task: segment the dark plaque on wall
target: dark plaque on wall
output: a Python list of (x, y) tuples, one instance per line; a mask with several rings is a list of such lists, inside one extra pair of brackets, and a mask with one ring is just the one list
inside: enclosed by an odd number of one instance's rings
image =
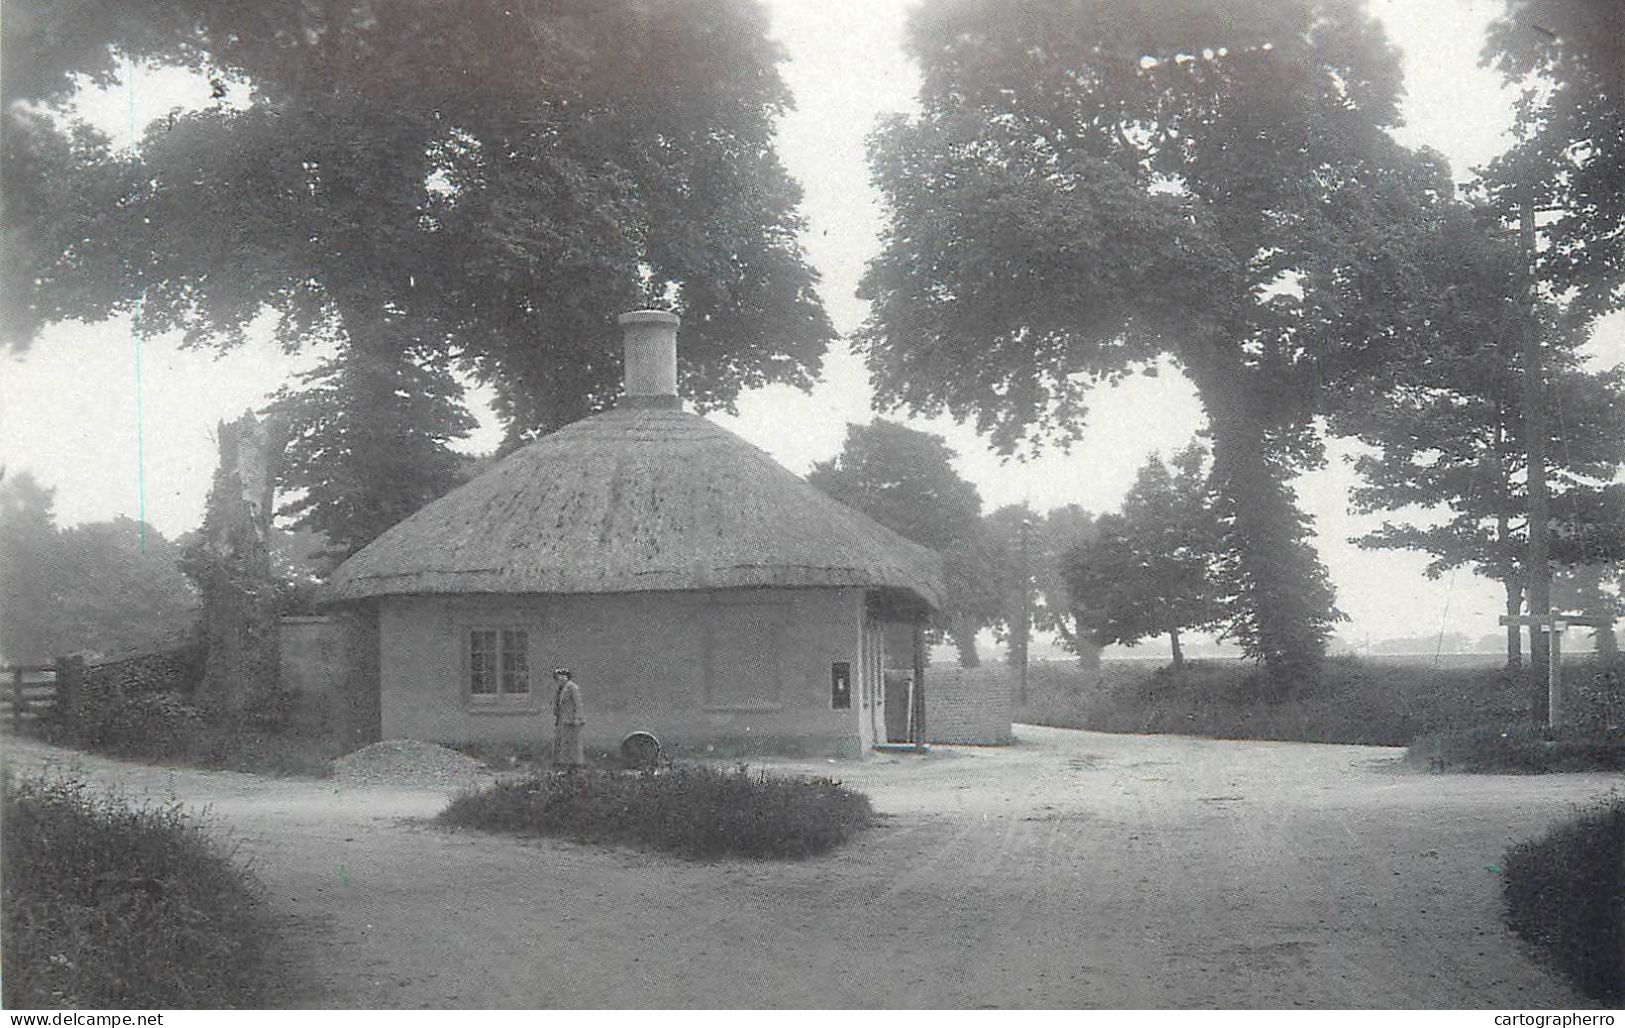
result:
[(832, 709), (849, 709), (851, 705), (851, 679), (849, 662), (834, 662), (831, 666), (832, 698)]

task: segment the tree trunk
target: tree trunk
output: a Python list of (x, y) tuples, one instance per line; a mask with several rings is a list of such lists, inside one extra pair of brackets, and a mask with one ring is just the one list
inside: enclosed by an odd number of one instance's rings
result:
[(960, 666), (966, 668), (975, 668), (981, 665), (976, 643), (976, 626), (956, 625), (948, 633), (952, 642), (956, 649)]
[(1032, 626), (1032, 591), (1029, 528), (1027, 517), (1024, 513), (1018, 526), (1017, 585), (1018, 593), (1015, 612), (1008, 618), (1009, 636), (1007, 659), (1009, 666), (1016, 668), (1025, 668), (1028, 662), (1030, 637)]
[(1101, 646), (1097, 643), (1093, 633), (1084, 628), (1082, 615), (1074, 612), (1073, 620), (1077, 627), (1074, 632), (1073, 652), (1077, 654), (1079, 664), (1083, 669), (1098, 670), (1101, 665)]
[(1030, 627), (1022, 625), (1017, 621), (1010, 626), (1007, 651), (1007, 664), (1011, 667), (1019, 668), (1027, 664), (1029, 656), (1030, 644)]
[(1269, 457), (1264, 423), (1235, 404), (1204, 397), (1214, 442), (1216, 506), (1225, 523), (1223, 571), (1239, 599), (1230, 614), (1233, 633), (1250, 653), (1263, 659), (1270, 679), (1280, 686), (1315, 667), (1322, 658), (1330, 624), (1336, 617), (1331, 586), (1306, 536), (1305, 519), (1297, 507), (1283, 468)]
[[(1510, 413), (1504, 404), (1497, 404), (1497, 416), (1492, 446), (1496, 472), (1495, 493), (1497, 511), (1496, 528), (1497, 565), (1506, 596), (1506, 613), (1509, 618), (1515, 618), (1521, 613), (1522, 585), (1518, 571), (1510, 525), (1510, 486), (1504, 450), (1506, 438), (1506, 423)], [(1506, 669), (1515, 670), (1522, 666), (1521, 629), (1517, 624), (1507, 624), (1506, 629)]]
[(220, 423), (220, 463), (210, 495), (200, 547), (205, 561), (199, 585), (202, 599), (200, 625), (206, 654), (200, 690), (205, 709), (215, 721), (234, 724), (273, 695), (278, 685), (279, 661), (276, 598), (267, 539), (271, 518), (269, 480), (276, 438), (249, 413), (231, 425)]
[[(1515, 670), (1522, 667), (1521, 628), (1517, 624), (1507, 624), (1506, 629), (1506, 669)], [(1522, 589), (1517, 579), (1504, 579), (1505, 598), (1505, 610), (1509, 619), (1514, 619), (1520, 614), (1522, 605)]]
[(1082, 626), (1082, 616), (1075, 611), (1069, 614), (1064, 613), (1056, 618), (1056, 631), (1064, 647), (1075, 655), (1081, 668), (1091, 670), (1099, 668), (1101, 659), (1099, 647), (1094, 644), (1090, 635)]
[(1171, 647), (1173, 675), (1177, 683), (1183, 686), (1184, 682), (1184, 662), (1178, 628), (1174, 626), (1169, 626), (1168, 633)]
[[(1526, 451), (1527, 499), (1527, 548), (1524, 577), (1528, 592), (1528, 611), (1535, 618), (1550, 614), (1551, 573), (1548, 558), (1547, 426), (1541, 331), (1536, 311), (1534, 212), (1532, 203), (1526, 198), (1520, 208), (1520, 233), (1527, 263), (1525, 324), (1521, 339), (1523, 364), (1522, 402)], [(1547, 674), (1550, 654), (1549, 636), (1537, 628), (1531, 630), (1528, 684), (1533, 715), (1537, 723), (1547, 723), (1550, 715)]]

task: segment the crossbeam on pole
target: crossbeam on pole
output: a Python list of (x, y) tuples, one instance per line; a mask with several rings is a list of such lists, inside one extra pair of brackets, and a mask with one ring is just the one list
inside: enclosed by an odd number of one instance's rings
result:
[(1549, 613), (1526, 615), (1502, 615), (1498, 622), (1504, 626), (1527, 626), (1531, 631), (1544, 630), (1548, 635), (1548, 727), (1558, 729), (1564, 721), (1564, 691), (1562, 681), (1562, 653), (1561, 642), (1565, 629), (1571, 626), (1611, 627), (1615, 620), (1611, 615), (1597, 615)]

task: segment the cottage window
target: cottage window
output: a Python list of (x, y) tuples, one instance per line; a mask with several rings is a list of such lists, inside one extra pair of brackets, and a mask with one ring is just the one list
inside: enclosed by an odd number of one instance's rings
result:
[(527, 700), (530, 694), (528, 631), (514, 628), (476, 627), (468, 630), (466, 679), (469, 696), (474, 702), (497, 702), (505, 700)]

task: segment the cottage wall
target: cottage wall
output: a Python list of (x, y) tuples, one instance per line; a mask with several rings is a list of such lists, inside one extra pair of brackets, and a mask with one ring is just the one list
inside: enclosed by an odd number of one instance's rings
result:
[[(387, 597), (380, 605), (381, 726), (384, 738), (406, 737), (445, 742), (484, 741), (540, 742), (551, 738), (553, 686), (548, 673), (555, 665), (573, 668), (588, 712), (585, 739), (589, 749), (613, 750), (630, 731), (651, 731), (671, 750), (738, 752), (762, 750), (858, 755), (868, 746), (855, 695), (850, 709), (832, 709), (831, 665), (847, 661), (855, 678), (860, 667), (863, 606), (862, 589), (727, 590), (632, 594)], [(529, 634), (529, 697), (492, 704), (472, 701), (467, 692), (467, 631), (482, 627), (523, 629)]]

